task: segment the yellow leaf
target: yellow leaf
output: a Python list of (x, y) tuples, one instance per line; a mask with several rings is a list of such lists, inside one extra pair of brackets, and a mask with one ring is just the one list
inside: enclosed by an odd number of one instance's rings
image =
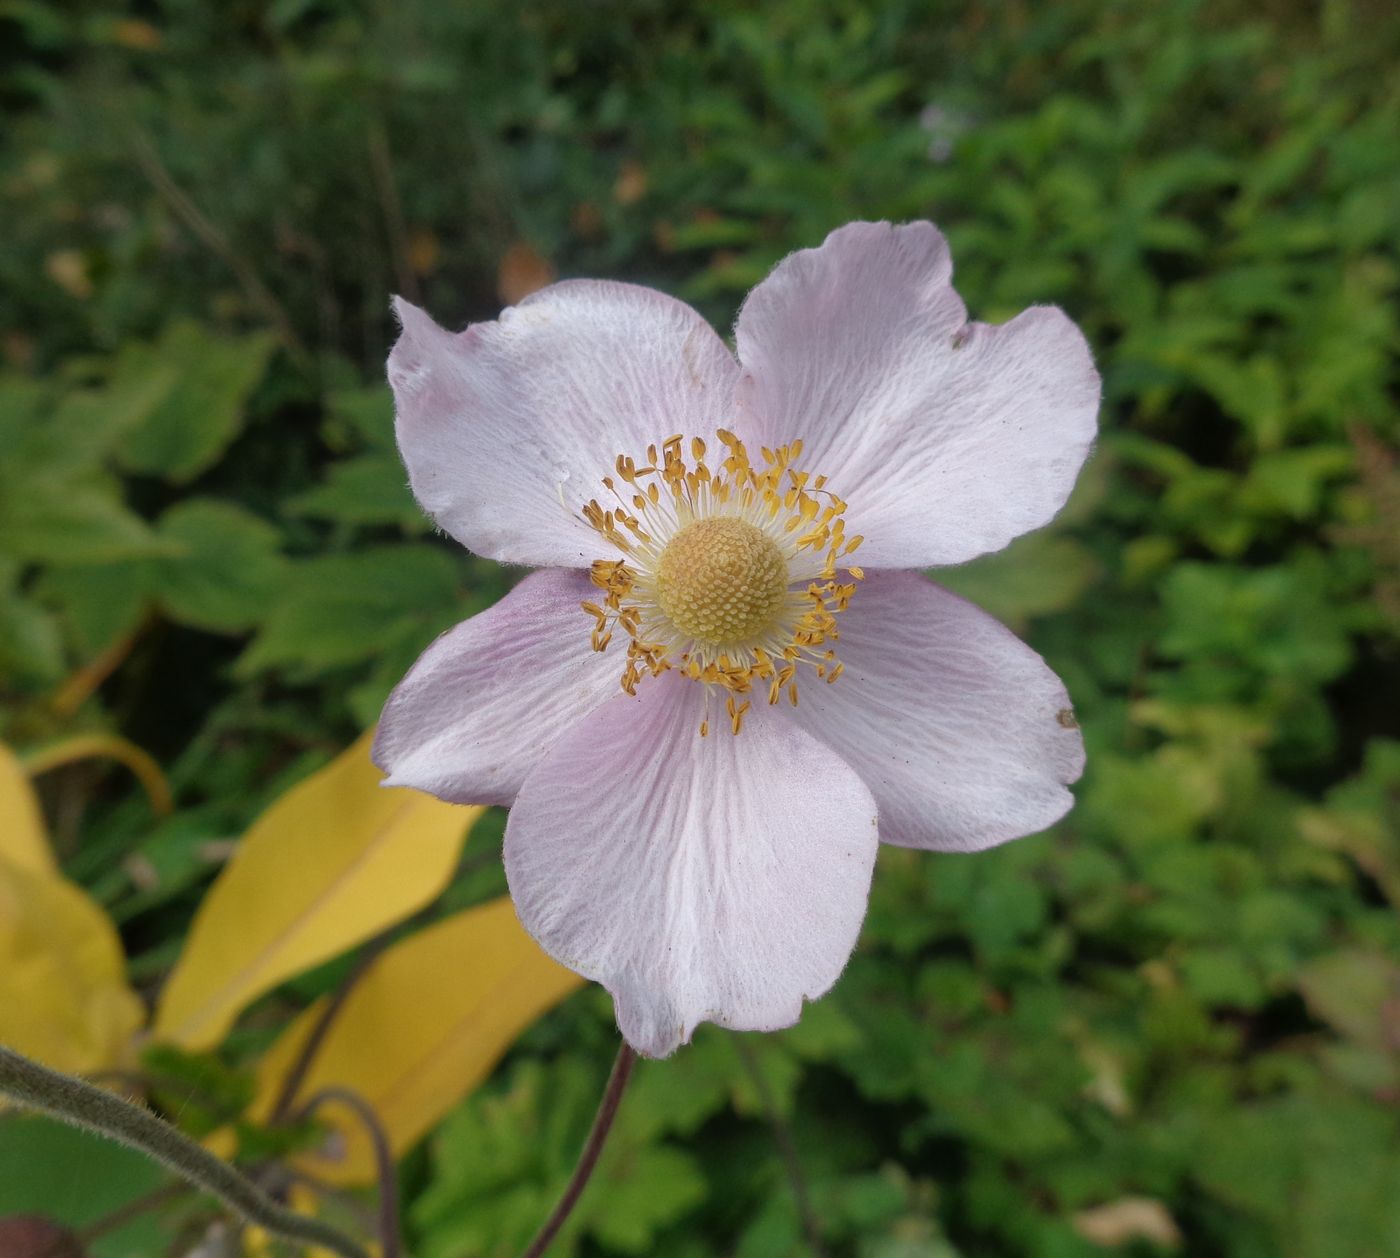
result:
[(144, 1009), (125, 981), (123, 953), (116, 930), (104, 912), (82, 889), (58, 875), (34, 871), (0, 857), (0, 1041), (58, 1070), (82, 1073), (125, 1064), (133, 1036), (144, 1020)]
[[(584, 982), (546, 956), (522, 928), (507, 897), (444, 919), (396, 945), (378, 959), (349, 993), (297, 1094), (298, 1105), (331, 1085), (353, 1091), (374, 1109), (398, 1158), (487, 1076), (504, 1052), (525, 1028)], [(324, 1151), (301, 1159), (306, 1170), (336, 1184), (367, 1183), (376, 1175), (371, 1147), (363, 1127), (344, 1106), (328, 1100), (317, 1113), (336, 1133)], [(283, 1033), (259, 1065), (258, 1096), (249, 1114), (258, 1121), (267, 1121), (287, 1072), (327, 1003), (315, 1003)]]
[(19, 867), (36, 873), (57, 874), (58, 870), (48, 842), (46, 829), (39, 803), (26, 772), (11, 750), (0, 743), (0, 859), (7, 859)]
[(273, 803), (252, 825), (196, 914), (187, 945), (161, 997), (154, 1028), (157, 1037), (197, 1052), (217, 1045), (249, 1003), (281, 982), (339, 954), (429, 903), (447, 885), (466, 831), (483, 810), (446, 804), (411, 790), (381, 788), (381, 773), (369, 760), (369, 732), (339, 757)]

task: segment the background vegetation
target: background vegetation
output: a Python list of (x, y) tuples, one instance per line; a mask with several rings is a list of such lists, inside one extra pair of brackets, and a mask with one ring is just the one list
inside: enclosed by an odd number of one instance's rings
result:
[[(372, 722), (388, 689), (434, 633), (496, 600), (512, 577), (434, 537), (404, 487), (382, 375), (395, 290), (454, 325), (485, 317), (554, 274), (622, 277), (675, 291), (727, 328), (742, 295), (776, 260), (850, 218), (933, 218), (947, 231), (973, 316), (997, 321), (1036, 301), (1064, 305), (1096, 346), (1106, 383), (1102, 442), (1070, 508), (1048, 529), (944, 579), (1023, 631), (1069, 683), (1091, 752), (1076, 811), (1054, 831), (975, 858), (884, 851), (861, 947), (835, 992), (785, 1035), (742, 1038), (708, 1028), (671, 1061), (642, 1065), (615, 1150), (560, 1253), (765, 1256), (814, 1251), (871, 1258), (1183, 1252), (1244, 1258), (1394, 1255), (1400, 1252), (1400, 429), (1397, 416), (1400, 16), (1382, 2), (782, 0), (769, 3), (274, 0), (0, 1), (0, 739), (28, 754), (83, 732), (118, 736), (155, 757), (175, 794), (164, 820), (125, 771), (86, 760), (37, 778), (63, 869), (115, 918), (136, 988), (159, 991), (232, 835)], [(590, 989), (558, 1005), (401, 1165), (412, 1252), (430, 1258), (513, 1254), (568, 1174), (616, 1041), (606, 999)], [(151, 1175), (125, 1157), (15, 1116), (0, 1118), (0, 1208), (86, 1221), (150, 1189)], [(199, 1131), (195, 1084), (243, 1097), (264, 1046), (345, 972), (346, 961), (314, 969), (261, 998), (217, 1050), (162, 1058), (167, 1113)], [(500, 816), (486, 815), (430, 919), (501, 895)], [(189, 1205), (93, 1242), (97, 1255), (188, 1252)], [(814, 1217), (803, 1223), (793, 1152)]]

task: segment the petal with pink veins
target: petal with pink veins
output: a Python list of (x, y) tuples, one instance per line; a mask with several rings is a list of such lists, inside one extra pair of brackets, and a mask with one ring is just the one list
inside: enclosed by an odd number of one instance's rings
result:
[(582, 568), (604, 553), (599, 538), (579, 516), (589, 499), (606, 497), (600, 480), (612, 474), (618, 453), (643, 460), (647, 447), (675, 433), (706, 436), (732, 423), (737, 363), (714, 331), (694, 309), (658, 291), (628, 284), (598, 281), (568, 281), (544, 288), (490, 321), (451, 334), (402, 298), (394, 304), (404, 329), (389, 358), (388, 375), (396, 400), (398, 442), (417, 500), (449, 534), (474, 552), (503, 562)]
[(614, 997), (619, 1026), (627, 1041), (647, 1056), (664, 1056), (689, 1039), (698, 1022), (711, 1021), (736, 1029), (773, 1030), (796, 1022), (804, 1000), (819, 997), (835, 982), (850, 955), (864, 917), (877, 842), (872, 794), (842, 759), (778, 712), (757, 705), (734, 737), (721, 710), (708, 737), (699, 737), (703, 690), (673, 672), (643, 682), (636, 698), (615, 698), (563, 735), (523, 785), (507, 823), (505, 865), (517, 911), (526, 928), (559, 962), (603, 984)]
[(830, 488), (848, 501), (847, 533), (866, 537), (859, 559), (866, 567), (915, 568), (958, 563), (1003, 547), (1014, 537), (1047, 523), (1064, 504), (1093, 441), (1101, 385), (1086, 341), (1075, 325), (1056, 307), (1033, 307), (1000, 326), (967, 322), (965, 306), (951, 285), (952, 263), (945, 239), (932, 224), (853, 223), (831, 233), (821, 247), (793, 253), (750, 293), (737, 319), (736, 338), (743, 371), (737, 401), (747, 429), (770, 447), (802, 438), (802, 467), (829, 478)]
[(540, 762), (561, 733), (619, 692), (620, 662), (589, 648), (593, 621), (579, 606), (599, 594), (585, 573), (547, 568), (531, 574), (491, 608), (449, 630), (431, 644), (392, 693), (384, 708), (373, 750), (373, 760), (387, 774), (386, 785), (414, 787), (451, 802), (510, 805), (526, 775)]
[(1074, 800), (1066, 786), (1080, 778), (1086, 754), (1065, 687), (1041, 657), (991, 616), (914, 572), (881, 572), (863, 581), (840, 621), (839, 657), (845, 668), (834, 684), (804, 684), (794, 716), (805, 729), (828, 744), (862, 776), (878, 803), (881, 840), (898, 845), (952, 851), (975, 851), (1045, 829), (1068, 811)]

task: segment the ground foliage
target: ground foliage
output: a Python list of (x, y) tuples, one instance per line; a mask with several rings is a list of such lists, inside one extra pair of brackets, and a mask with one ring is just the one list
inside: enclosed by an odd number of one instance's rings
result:
[[(1105, 378), (1104, 436), (1070, 507), (1052, 527), (945, 579), (1024, 632), (1069, 683), (1091, 752), (1076, 811), (1052, 832), (978, 857), (884, 851), (860, 948), (835, 992), (785, 1035), (740, 1038), (708, 1028), (670, 1062), (642, 1066), (616, 1142), (560, 1253), (772, 1256), (809, 1250), (783, 1149), (794, 1145), (824, 1251), (867, 1258), (1185, 1252), (1246, 1258), (1400, 1253), (1400, 425), (1397, 421), (1400, 23), (1383, 3), (915, 3), (334, 3), (329, 0), (156, 0), (131, 6), (2, 0), (0, 16), (0, 669), (4, 741), (28, 749), (83, 729), (116, 732), (164, 765), (179, 807), (159, 825), (122, 771), (70, 765), (40, 779), (63, 865), (119, 922), (134, 981), (151, 993), (169, 970), (224, 839), (373, 720), (388, 688), (434, 633), (497, 599), (512, 577), (433, 536), (406, 491), (381, 374), (395, 289), (460, 326), (555, 274), (627, 278), (676, 291), (726, 327), (741, 296), (782, 255), (852, 218), (935, 218), (951, 237), (961, 290), (976, 317), (998, 320), (1035, 301), (1063, 304), (1095, 345)], [(577, 995), (530, 1031), (501, 1070), (402, 1165), (413, 1252), (439, 1258), (516, 1251), (565, 1178), (613, 1050), (606, 1000)], [(66, 1212), (77, 1173), (99, 1180), (106, 1209), (151, 1186), (131, 1160), (10, 1119), (0, 1129), (0, 1208)], [(231, 1072), (339, 976), (332, 966), (281, 987), (203, 1069)], [(499, 817), (480, 823), (442, 911), (499, 895)]]

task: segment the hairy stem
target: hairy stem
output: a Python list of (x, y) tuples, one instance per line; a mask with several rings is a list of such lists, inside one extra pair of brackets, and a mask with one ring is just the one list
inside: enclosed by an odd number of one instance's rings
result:
[(0, 1046), (0, 1091), (25, 1105), (138, 1150), (217, 1199), (247, 1221), (290, 1239), (323, 1247), (344, 1258), (369, 1258), (366, 1250), (338, 1230), (318, 1220), (298, 1214), (278, 1204), (230, 1166), (178, 1132), (174, 1127), (160, 1118), (86, 1082), (52, 1070), (6, 1048)]
[(540, 1258), (567, 1220), (590, 1179), (616, 1116), (622, 1096), (636, 1060), (636, 1052), (624, 1041), (620, 1047), (605, 1088), (599, 1108), (572, 1177), (554, 1210), (524, 1252), (521, 1258)]

